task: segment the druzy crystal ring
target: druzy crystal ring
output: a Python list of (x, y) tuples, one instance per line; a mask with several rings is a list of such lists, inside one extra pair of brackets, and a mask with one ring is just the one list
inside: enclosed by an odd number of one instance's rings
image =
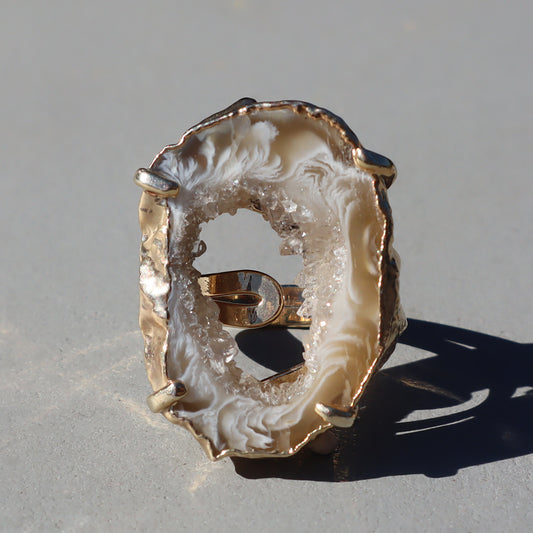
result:
[[(371, 377), (390, 356), (406, 323), (398, 296), (399, 260), (392, 246), (392, 216), (386, 193), (397, 173), (392, 161), (364, 148), (344, 121), (325, 109), (299, 101), (258, 102), (246, 97), (188, 130), (178, 143), (163, 148), (148, 169), (138, 169), (134, 181), (143, 188), (139, 210), (142, 239), (140, 258), (140, 324), (145, 342), (145, 363), (153, 392), (148, 398), (149, 409), (190, 430), (213, 461), (226, 456), (266, 457), (291, 455), (332, 426), (347, 427), (354, 423), (358, 404)], [(247, 270), (200, 275), (192, 263), (206, 246), (200, 238), (201, 225), (224, 213), (233, 214), (244, 207), (260, 214), (280, 236), (282, 254), (301, 254), (304, 265), (295, 285), (284, 287), (265, 273)], [(243, 327), (309, 327), (304, 344), (304, 363), (261, 381), (243, 372), (233, 360), (239, 349), (224, 325)]]

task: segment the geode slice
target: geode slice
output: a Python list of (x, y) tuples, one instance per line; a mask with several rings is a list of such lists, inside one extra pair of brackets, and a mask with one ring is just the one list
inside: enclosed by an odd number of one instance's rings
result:
[[(145, 339), (147, 372), (155, 392), (178, 382), (188, 391), (162, 410), (167, 419), (190, 428), (213, 460), (228, 455), (264, 456), (293, 454), (315, 436), (334, 425), (350, 425), (357, 405), (369, 379), (394, 349), (398, 334), (406, 327), (398, 296), (398, 259), (392, 247), (392, 219), (386, 191), (396, 172), (390, 160), (364, 149), (353, 132), (339, 118), (325, 110), (306, 103), (290, 101), (259, 103), (246, 98), (188, 130), (178, 143), (167, 147), (156, 157), (149, 171), (179, 185), (178, 195), (166, 198), (145, 190), (141, 202), (140, 215), (143, 238), (141, 250), (141, 325)], [(289, 373), (261, 381), (241, 371), (233, 360), (239, 348), (219, 320), (219, 309), (214, 301), (202, 294), (193, 262), (199, 251), (201, 225), (224, 213), (234, 214), (241, 207), (259, 211), (281, 238), (281, 254), (301, 254), (304, 267), (298, 278), (305, 300), (298, 313), (313, 320), (305, 341), (304, 365)]]

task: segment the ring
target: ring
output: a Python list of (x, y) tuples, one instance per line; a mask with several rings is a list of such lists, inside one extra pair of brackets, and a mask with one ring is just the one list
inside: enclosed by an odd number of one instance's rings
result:
[[(399, 259), (392, 245), (393, 223), (386, 192), (397, 175), (392, 161), (364, 148), (343, 120), (327, 110), (299, 101), (258, 102), (246, 97), (188, 130), (177, 143), (163, 148), (148, 169), (138, 169), (133, 180), (143, 188), (139, 209), (142, 238), (140, 254), (140, 326), (144, 337), (146, 370), (153, 390), (147, 401), (151, 410), (190, 430), (213, 461), (226, 456), (264, 457), (290, 456), (330, 427), (350, 427), (356, 418), (358, 405), (370, 379), (393, 352), (398, 336), (407, 325), (398, 294)], [(266, 273), (250, 270), (200, 274), (192, 263), (207, 248), (200, 237), (201, 225), (224, 213), (232, 214), (245, 207), (264, 217), (281, 238), (281, 254), (301, 254), (304, 266), (297, 279), (299, 286), (282, 286)], [(304, 344), (304, 363), (261, 381), (243, 372), (232, 359), (239, 353), (236, 342), (223, 325), (250, 328), (270, 326), (309, 327)]]

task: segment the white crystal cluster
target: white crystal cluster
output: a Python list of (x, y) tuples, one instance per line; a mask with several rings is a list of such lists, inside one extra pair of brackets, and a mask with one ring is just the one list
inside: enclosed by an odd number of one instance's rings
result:
[[(376, 203), (372, 177), (356, 168), (350, 160), (347, 144), (330, 124), (286, 109), (262, 110), (227, 118), (190, 136), (174, 149), (167, 149), (157, 161), (156, 169), (180, 183), (179, 196), (168, 200), (171, 213), (169, 263), (172, 285), (169, 301), (168, 376), (183, 381), (189, 392), (175, 409), (177, 415), (190, 421), (197, 432), (209, 438), (215, 449), (285, 451), (306, 438), (318, 425), (314, 407), (317, 402), (349, 404), (376, 357), (378, 346), (379, 300), (379, 252), (383, 231), (383, 218)], [(305, 370), (292, 382), (275, 381), (261, 382), (241, 371), (232, 360), (238, 349), (234, 340), (221, 326), (216, 304), (201, 294), (193, 261), (201, 250), (200, 233), (202, 224), (224, 213), (234, 214), (238, 208), (258, 208), (281, 238), (280, 253), (285, 254), (302, 254), (304, 267), (297, 281), (304, 289), (305, 302), (299, 312), (313, 319), (305, 344)]]

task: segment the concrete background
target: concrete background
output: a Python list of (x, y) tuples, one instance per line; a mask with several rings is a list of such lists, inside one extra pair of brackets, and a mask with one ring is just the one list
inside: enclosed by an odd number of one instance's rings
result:
[[(533, 8), (526, 2), (469, 1), (435, 2), (272, 2), (222, 0), (207, 2), (3, 2), (0, 23), (1, 104), (0, 135), (1, 176), (0, 219), (2, 242), (0, 288), (1, 412), (0, 530), (5, 531), (494, 531), (529, 531), (533, 520), (533, 401), (531, 196)], [(392, 158), (400, 174), (389, 194), (396, 221), (396, 244), (403, 260), (401, 293), (411, 324), (392, 359), (368, 392), (367, 405), (354, 429), (342, 432), (338, 449), (328, 458), (306, 452), (286, 461), (208, 461), (191, 435), (149, 412), (144, 401), (150, 391), (143, 367), (141, 336), (137, 326), (138, 190), (131, 181), (135, 168), (147, 165), (163, 145), (176, 141), (186, 128), (244, 95), (263, 100), (294, 98), (317, 103), (344, 117), (366, 146)], [(276, 256), (277, 238), (257, 216), (237, 214), (208, 224), (202, 269), (257, 267), (286, 282), (296, 273), (299, 261)], [(298, 343), (285, 333), (273, 338), (262, 332), (263, 342), (292, 358)], [(250, 351), (250, 334), (242, 333), (239, 342), (257, 362), (273, 365), (261, 350)]]

